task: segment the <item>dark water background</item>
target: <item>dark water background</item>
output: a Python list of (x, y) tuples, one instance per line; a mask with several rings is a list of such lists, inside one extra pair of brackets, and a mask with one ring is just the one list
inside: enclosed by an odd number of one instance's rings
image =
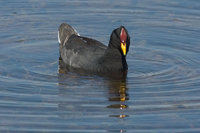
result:
[[(79, 0), (71, 1), (58, 0), (54, 2), (50, 0), (1, 0), (0, 3), (0, 132), (5, 133), (41, 132), (45, 133), (52, 132), (81, 132), (89, 133), (106, 132), (131, 133), (136, 132), (161, 133), (176, 132), (200, 132), (200, 0), (170, 0), (166, 1), (158, 0), (136, 0), (114, 1), (110, 0), (104, 1), (95, 0), (91, 1), (83, 1)], [(108, 43), (110, 34), (113, 29), (121, 25), (126, 26), (131, 37), (131, 44), (127, 59), (129, 70), (126, 80), (122, 80), (110, 79), (105, 77), (80, 75), (75, 73), (59, 74), (58, 69), (58, 55), (57, 28), (63, 21), (73, 25), (81, 35), (97, 39), (105, 44)]]

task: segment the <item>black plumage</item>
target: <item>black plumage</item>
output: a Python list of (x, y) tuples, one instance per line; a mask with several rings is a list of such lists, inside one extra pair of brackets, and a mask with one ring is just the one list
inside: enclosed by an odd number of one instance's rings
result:
[[(60, 58), (66, 66), (90, 72), (107, 73), (126, 71), (128, 67), (126, 60), (126, 55), (129, 49), (130, 42), (130, 38), (128, 34), (128, 32), (124, 26), (121, 26), (113, 31), (111, 34), (110, 39), (108, 46), (108, 47), (96, 40), (85, 37), (80, 36), (71, 26), (65, 23), (64, 23), (60, 25), (59, 29), (58, 38), (59, 44)], [(126, 48), (122, 48), (123, 45)]]

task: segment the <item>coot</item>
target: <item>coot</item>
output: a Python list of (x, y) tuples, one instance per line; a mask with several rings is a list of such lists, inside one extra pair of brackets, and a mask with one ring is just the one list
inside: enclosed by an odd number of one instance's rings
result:
[(88, 72), (107, 73), (120, 72), (125, 71), (129, 68), (128, 67), (126, 60), (126, 56), (129, 50), (130, 41), (130, 37), (127, 30), (124, 26), (121, 26), (113, 31), (111, 34), (110, 39), (108, 46), (108, 47), (96, 40), (89, 38), (81, 36), (78, 33), (73, 27), (65, 23), (64, 23), (60, 25), (58, 33), (59, 49), (60, 54), (60, 58), (66, 66), (71, 67), (76, 69), (80, 69)]

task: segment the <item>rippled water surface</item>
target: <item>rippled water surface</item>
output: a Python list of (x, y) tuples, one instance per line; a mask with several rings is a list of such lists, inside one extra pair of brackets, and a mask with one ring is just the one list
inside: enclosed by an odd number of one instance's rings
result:
[[(0, 95), (0, 132), (9, 133), (38, 132), (83, 132), (94, 132), (118, 133), (149, 132), (155, 133), (162, 132), (200, 132), (200, 2), (197, 0), (170, 0), (166, 1), (158, 0), (140, 0), (114, 1), (110, 0), (104, 1), (95, 0), (91, 1), (80, 1), (82, 0), (69, 1), (59, 0), (54, 2), (49, 0), (40, 1), (38, 0), (5, 0), (0, 2)], [(74, 26), (81, 35), (97, 39), (105, 44), (108, 43), (110, 34), (113, 29), (121, 25), (126, 26), (131, 37), (131, 44), (127, 59), (129, 67), (128, 74), (126, 79), (116, 79), (93, 75), (84, 75), (71, 72), (64, 74), (59, 72), (57, 32), (58, 27), (62, 22), (66, 22)]]

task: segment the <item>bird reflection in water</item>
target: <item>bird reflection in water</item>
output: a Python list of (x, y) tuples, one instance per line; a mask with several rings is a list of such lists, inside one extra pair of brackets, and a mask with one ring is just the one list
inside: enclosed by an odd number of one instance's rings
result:
[[(109, 103), (113, 103), (110, 105), (106, 106), (107, 108), (116, 109), (120, 109), (120, 113), (119, 111), (113, 111), (117, 114), (108, 115), (111, 117), (115, 117), (122, 118), (129, 117), (129, 115), (124, 114), (126, 108), (128, 108), (128, 106), (129, 105), (125, 104), (127, 100), (129, 100), (128, 90), (127, 87), (126, 82), (127, 72), (124, 72), (124, 73), (120, 75), (122, 76), (115, 79), (112, 78), (114, 77), (107, 77), (109, 75), (104, 76), (109, 80), (106, 80), (105, 85), (109, 88), (108, 91), (108, 99)], [(59, 60), (59, 67), (58, 72), (61, 74), (65, 74), (69, 72), (75, 72), (81, 75), (88, 75), (83, 72), (78, 70), (74, 70), (74, 69), (69, 67), (64, 64), (62, 60)], [(100, 76), (102, 76), (101, 74)]]
[[(128, 90), (126, 86), (126, 79), (120, 79), (122, 80), (118, 80), (115, 82), (109, 82), (112, 83), (108, 86), (110, 87), (109, 92), (109, 98), (108, 98), (110, 102), (112, 102), (114, 103), (106, 107), (109, 108), (118, 109), (123, 110), (129, 107), (128, 106), (128, 105), (124, 103), (128, 100), (129, 100)], [(115, 117), (124, 118), (129, 116), (124, 114), (123, 115), (123, 111), (122, 114), (110, 115), (110, 117)]]

